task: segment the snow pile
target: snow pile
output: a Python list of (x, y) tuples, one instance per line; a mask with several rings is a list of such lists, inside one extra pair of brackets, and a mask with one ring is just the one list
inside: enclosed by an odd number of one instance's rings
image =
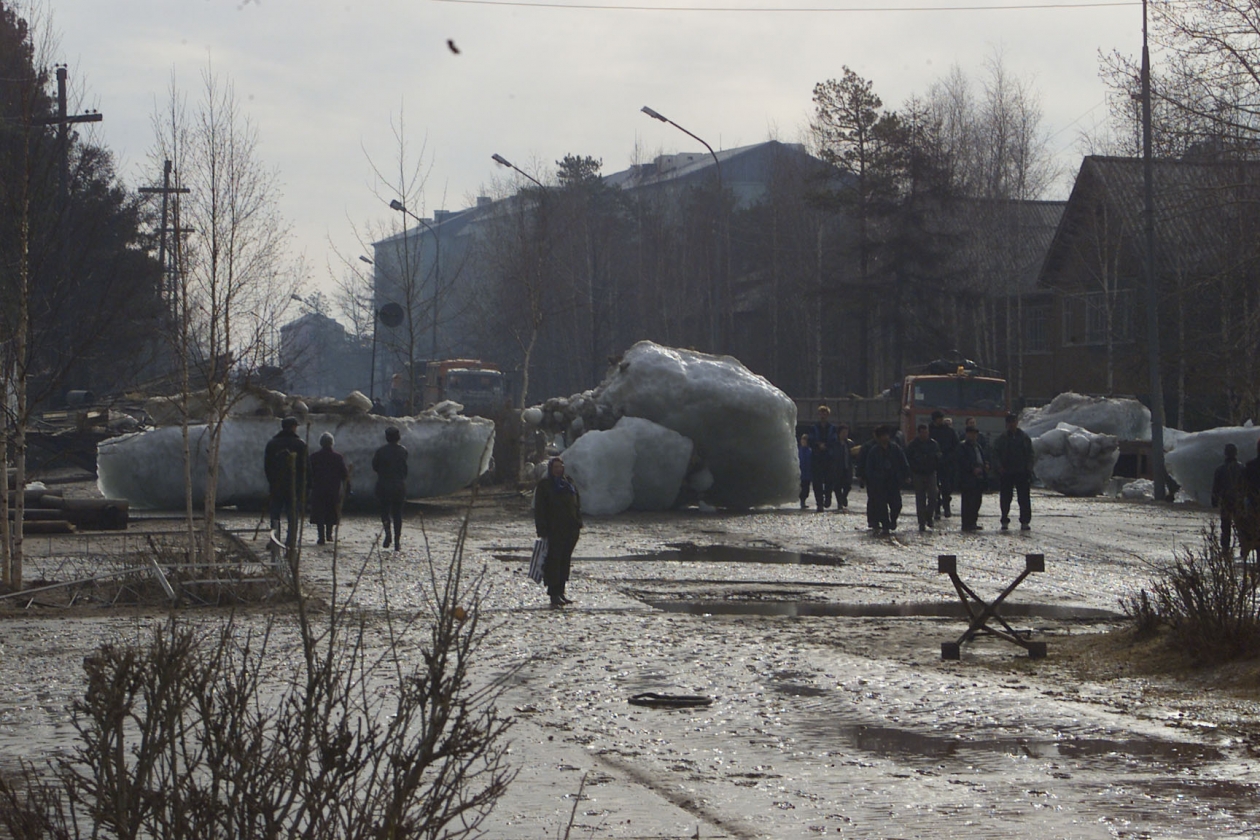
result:
[(1119, 497), (1126, 499), (1154, 499), (1154, 486), (1151, 479), (1138, 479), (1125, 483), (1120, 490)]
[(1166, 454), (1165, 463), (1168, 473), (1180, 486), (1184, 494), (1204, 506), (1210, 505), (1214, 471), (1224, 460), (1223, 450), (1226, 444), (1233, 443), (1237, 446), (1239, 460), (1245, 463), (1256, 456), (1260, 427), (1251, 426), (1218, 427), (1201, 432), (1181, 434), (1175, 448)]
[[(368, 414), (373, 404), (361, 391), (354, 390), (343, 400), (332, 398), (316, 398), (308, 401), (276, 391), (252, 385), (233, 393), (227, 402), (226, 413), (235, 416), (257, 416), (278, 418), (293, 415), (303, 419), (309, 414), (350, 415)], [(178, 425), (182, 421), (185, 400), (180, 395), (147, 397), (144, 402), (144, 409), (155, 426)], [(186, 400), (190, 419), (203, 421), (210, 416), (223, 397), (222, 391), (216, 388), (212, 392), (196, 391), (189, 394)]]
[(1107, 485), (1119, 456), (1119, 442), (1115, 435), (1095, 433), (1068, 423), (1059, 423), (1056, 427), (1033, 438), (1033, 447), (1036, 458), (1034, 469), (1036, 476), (1048, 488), (1069, 496), (1095, 496), (1101, 494)]
[(1151, 417), (1149, 409), (1134, 399), (1090, 397), (1070, 392), (1058, 394), (1046, 407), (1024, 409), (1020, 416), (1020, 426), (1030, 437), (1035, 438), (1066, 423), (1094, 433), (1114, 436), (1121, 441), (1149, 441), (1151, 437)]
[[(799, 491), (799, 471), (795, 434), (796, 408), (792, 400), (760, 376), (755, 375), (734, 358), (669, 348), (643, 341), (629, 349), (598, 388), (564, 399), (547, 400), (537, 413), (527, 410), (525, 418), (537, 417), (539, 427), (551, 433), (562, 433), (571, 443), (589, 432), (609, 430), (623, 417), (645, 418), (694, 442), (696, 462), (691, 465), (694, 473), (706, 468), (713, 478), (704, 500), (720, 506), (739, 508), (792, 501)], [(658, 490), (663, 496), (669, 489), (662, 483)], [(596, 467), (587, 466), (588, 480)], [(585, 503), (587, 489), (579, 483)], [(698, 484), (689, 478), (688, 487), (695, 488)]]
[[(494, 433), (493, 422), (481, 418), (443, 417), (427, 412), (413, 418), (384, 418), (371, 415), (310, 415), (298, 431), (313, 452), (322, 433), (331, 432), (336, 438), (335, 448), (344, 455), (351, 470), (351, 481), (357, 497), (370, 497), (376, 479), (371, 467), (372, 454), (384, 443), (384, 429), (392, 424), (401, 430), (401, 442), (409, 451), (408, 497), (415, 498), (445, 495), (467, 486), (488, 468)], [(181, 429), (175, 425), (104, 440), (98, 447), (98, 485), (106, 498), (123, 498), (138, 507), (156, 509), (182, 509), (184, 502)], [(225, 422), (222, 434), (219, 479), (216, 497), (217, 505), (256, 504), (265, 500), (268, 493), (262, 458), (267, 441), (280, 430), (276, 418), (232, 416)], [(206, 449), (209, 441), (205, 425), (190, 426), (194, 504), (201, 505), (205, 495)]]
[(678, 496), (688, 469), (693, 449), (692, 441), (678, 433), (641, 418), (624, 417), (610, 431), (594, 431), (583, 435), (564, 452), (566, 468), (581, 492), (583, 511), (595, 515), (612, 515), (632, 508), (636, 510), (663, 510), (672, 507)]

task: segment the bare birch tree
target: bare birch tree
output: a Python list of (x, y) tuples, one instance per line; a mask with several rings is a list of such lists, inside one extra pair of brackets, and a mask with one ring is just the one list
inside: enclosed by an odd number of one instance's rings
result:
[(190, 191), (181, 203), (182, 221), (191, 230), (180, 251), (182, 310), (176, 326), (187, 349), (181, 362), (190, 367), (188, 389), (206, 389), (206, 426), (187, 462), (205, 464), (202, 545), (212, 545), (223, 428), (232, 408), (257, 369), (265, 363), (271, 331), (288, 306), (300, 282), (302, 267), (288, 255), (289, 229), (278, 213), (279, 183), (275, 171), (266, 167), (259, 157), (257, 128), (241, 110), (232, 85), (209, 66), (202, 72), (199, 98), (190, 111), (184, 109), (182, 97), (173, 86), (168, 113), (154, 121), (158, 134), (155, 156), (173, 160), (180, 184)]

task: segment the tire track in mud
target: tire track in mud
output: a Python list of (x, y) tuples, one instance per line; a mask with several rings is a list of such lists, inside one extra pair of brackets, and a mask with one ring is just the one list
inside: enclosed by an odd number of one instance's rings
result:
[[(697, 802), (695, 797), (673, 789), (663, 784), (646, 769), (633, 764), (629, 760), (606, 753), (593, 756), (597, 762), (631, 780), (645, 789), (701, 820), (708, 826), (721, 834), (711, 834), (705, 831), (704, 837), (719, 840), (730, 838), (734, 840), (758, 840), (762, 835), (754, 829), (743, 824), (741, 820), (724, 816)], [(698, 828), (696, 836), (701, 836)]]

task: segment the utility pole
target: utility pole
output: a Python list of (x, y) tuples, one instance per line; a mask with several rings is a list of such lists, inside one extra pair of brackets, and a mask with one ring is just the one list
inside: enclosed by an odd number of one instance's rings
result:
[(1143, 136), (1144, 221), (1145, 245), (1144, 276), (1146, 286), (1147, 334), (1152, 424), (1150, 465), (1152, 472), (1155, 500), (1166, 499), (1166, 478), (1163, 443), (1165, 413), (1160, 362), (1158, 320), (1158, 291), (1156, 286), (1155, 257), (1154, 211), (1150, 74), (1147, 21), (1147, 0), (1143, 0), (1143, 10), (1141, 84)]
[(158, 194), (162, 195), (160, 236), (159, 245), (159, 261), (163, 274), (163, 284), (162, 295), (166, 298), (173, 320), (178, 321), (178, 303), (177, 275), (173, 249), (167, 248), (167, 233), (173, 233), (177, 236), (182, 233), (189, 233), (191, 229), (173, 230), (167, 226), (170, 206), (170, 196), (174, 194), (186, 194), (190, 192), (189, 188), (171, 187), (172, 162), (168, 158), (164, 162), (163, 183), (161, 187), (140, 187), (138, 191), (143, 194)]
[(73, 123), (100, 122), (104, 116), (98, 112), (90, 111), (83, 114), (68, 115), (67, 92), (67, 65), (57, 65), (56, 74), (58, 87), (56, 116), (34, 120), (34, 125), (58, 125), (58, 150), (60, 171), (59, 182), (59, 195), (63, 209), (68, 203), (69, 193), (69, 125)]

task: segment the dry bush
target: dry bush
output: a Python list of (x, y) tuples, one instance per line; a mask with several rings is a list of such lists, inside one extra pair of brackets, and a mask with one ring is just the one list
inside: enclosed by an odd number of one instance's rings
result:
[(1136, 596), (1124, 597), (1120, 599), (1120, 605), (1125, 615), (1133, 624), (1136, 640), (1143, 640), (1155, 637), (1163, 623), (1155, 603), (1146, 589), (1141, 589)]
[(431, 567), (425, 610), (411, 622), (358, 615), (337, 607), (316, 620), (300, 598), (294, 627), (271, 620), (249, 628), (238, 618), (211, 629), (173, 618), (136, 643), (104, 645), (84, 661), (88, 688), (73, 709), (78, 742), (71, 754), (51, 760), (45, 768), (27, 764), (17, 778), (0, 779), (0, 833), (15, 838), (161, 838), (168, 840), (224, 838), (456, 838), (474, 835), (514, 774), (506, 765), (506, 732), (511, 722), (494, 707), (503, 682), (474, 690), (468, 671), (487, 632), (478, 622), (482, 580), (464, 584), (459, 550), (447, 570)]
[(1231, 552), (1223, 550), (1214, 526), (1204, 530), (1199, 548), (1186, 547), (1178, 552), (1173, 562), (1157, 569), (1157, 575), (1148, 592), (1145, 588), (1135, 597), (1123, 602), (1126, 614), (1133, 620), (1138, 633), (1153, 633), (1161, 624), (1171, 630), (1170, 641), (1179, 650), (1206, 664), (1217, 663), (1250, 657), (1260, 653), (1260, 599), (1257, 591), (1260, 586), (1260, 567), (1237, 561)]

